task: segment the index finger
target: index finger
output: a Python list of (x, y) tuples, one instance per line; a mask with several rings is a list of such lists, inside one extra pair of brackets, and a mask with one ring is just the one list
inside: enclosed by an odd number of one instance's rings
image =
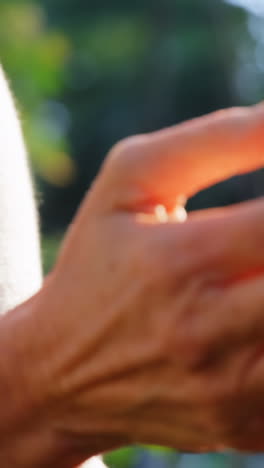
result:
[[(114, 179), (119, 181), (123, 195), (131, 191), (135, 196), (154, 203), (161, 203), (168, 207), (175, 205), (175, 201), (179, 195), (191, 196), (198, 191), (229, 177), (262, 167), (264, 160), (264, 103), (252, 107), (222, 110), (169, 128), (148, 134), (132, 137), (118, 144), (111, 153), (114, 161), (118, 163), (112, 167), (116, 171)], [(129, 200), (132, 205), (136, 200)]]

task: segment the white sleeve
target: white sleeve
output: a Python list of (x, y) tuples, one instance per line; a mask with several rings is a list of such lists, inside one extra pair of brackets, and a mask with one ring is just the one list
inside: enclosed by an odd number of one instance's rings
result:
[(41, 287), (41, 261), (37, 217), (31, 181), (22, 134), (11, 95), (3, 72), (0, 65), (0, 313), (4, 313), (33, 295)]
[(82, 465), (81, 466), (80, 468), (106, 468), (106, 466), (103, 462), (101, 458), (102, 457), (93, 457)]

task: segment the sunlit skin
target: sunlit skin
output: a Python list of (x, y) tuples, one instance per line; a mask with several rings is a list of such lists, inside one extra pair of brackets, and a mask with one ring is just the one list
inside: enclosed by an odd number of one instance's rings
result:
[(232, 207), (205, 211), (177, 219), (175, 208), (183, 205), (179, 201), (224, 178), (262, 166), (264, 159), (264, 104), (249, 108), (226, 110), (151, 134), (132, 137), (120, 142), (112, 149), (69, 230), (53, 271), (38, 294), (2, 319), (0, 330), (0, 346), (5, 359), (0, 361), (0, 380), (7, 383), (9, 398), (1, 417), (2, 434), (8, 429), (16, 435), (6, 441), (0, 456), (2, 466), (23, 467), (71, 467), (100, 452), (126, 444), (143, 443), (158, 444), (196, 452), (237, 448), (245, 450), (264, 450), (264, 203), (262, 199)]

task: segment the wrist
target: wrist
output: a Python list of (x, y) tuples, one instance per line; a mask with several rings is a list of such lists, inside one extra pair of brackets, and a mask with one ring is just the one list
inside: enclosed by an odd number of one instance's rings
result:
[(0, 465), (15, 468), (55, 467), (70, 468), (83, 461), (83, 459), (69, 440), (56, 430), (53, 424), (53, 418), (54, 404), (50, 395), (50, 379), (52, 375), (49, 371), (49, 340), (47, 335), (47, 348), (43, 349), (38, 338), (42, 331), (38, 322), (40, 309), (45, 306), (45, 291), (41, 291), (36, 296), (7, 314), (0, 319), (0, 397), (1, 407), (0, 430)]
[[(117, 430), (114, 416), (106, 415), (101, 408), (102, 400), (98, 401), (96, 389), (91, 386), (83, 414), (78, 415), (71, 389), (67, 382), (68, 368), (68, 350), (73, 346), (78, 348), (78, 342), (66, 318), (69, 309), (74, 309), (73, 304), (68, 304), (63, 284), (50, 276), (38, 294), (0, 319), (0, 400), (2, 404), (0, 424), (0, 466), (6, 466), (23, 468), (50, 467), (72, 468), (91, 456), (128, 443), (128, 439), (122, 436), (127, 432)], [(79, 423), (82, 419), (85, 429), (81, 429)]]
[(48, 424), (45, 428), (40, 417), (39, 422), (31, 427), (22, 426), (14, 431), (8, 430), (8, 435), (1, 440), (0, 449), (0, 465), (11, 468), (46, 468), (47, 466), (50, 468), (72, 468), (83, 462), (85, 458), (81, 453), (77, 453), (75, 447), (71, 445), (70, 441), (56, 433), (52, 429)]

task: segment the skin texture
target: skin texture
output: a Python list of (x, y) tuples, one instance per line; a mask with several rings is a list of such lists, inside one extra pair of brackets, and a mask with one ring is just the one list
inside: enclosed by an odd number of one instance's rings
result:
[(119, 446), (138, 442), (165, 445), (194, 452), (216, 450), (228, 447), (256, 450), (263, 450), (264, 380), (263, 340), (264, 336), (264, 222), (264, 201), (260, 200), (229, 208), (203, 212), (190, 216), (185, 223), (163, 222), (157, 217), (155, 207), (162, 204), (171, 215), (181, 194), (189, 196), (202, 188), (229, 176), (256, 168), (263, 164), (264, 132), (264, 106), (260, 105), (251, 108), (227, 110), (152, 134), (133, 137), (121, 142), (111, 150), (97, 179), (89, 192), (69, 230), (54, 269), (37, 294), (0, 320), (0, 391), (6, 403), (1, 413), (0, 431), (2, 466), (18, 467), (74, 467), (94, 454)]

